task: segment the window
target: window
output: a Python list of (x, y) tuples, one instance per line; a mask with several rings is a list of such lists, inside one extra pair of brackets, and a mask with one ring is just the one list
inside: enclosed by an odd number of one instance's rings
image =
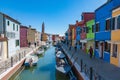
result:
[(82, 33), (82, 28), (80, 28), (80, 33)]
[(89, 33), (89, 27), (86, 27), (86, 33)]
[(10, 22), (8, 20), (7, 23), (8, 27), (10, 24)]
[(86, 32), (86, 27), (83, 27), (83, 32)]
[(120, 29), (120, 16), (118, 16), (117, 21), (117, 29)]
[(18, 30), (18, 24), (17, 26), (17, 32)]
[(95, 41), (95, 48), (98, 49), (99, 45), (98, 46), (99, 42), (97, 41)]
[(112, 18), (111, 27), (112, 30), (115, 30), (115, 18)]
[(82, 21), (84, 18), (82, 14), (81, 19)]
[(13, 32), (15, 29), (15, 24), (13, 24)]
[(106, 21), (106, 31), (109, 31), (110, 30), (111, 20), (109, 19), (107, 20)]
[(105, 51), (108, 52), (110, 52), (110, 47), (111, 47), (110, 43), (105, 42), (105, 46), (103, 47), (105, 47)]
[(16, 40), (16, 46), (19, 46), (19, 40)]
[(99, 24), (99, 23), (96, 23), (96, 32), (99, 32), (99, 27), (100, 29)]
[(117, 44), (113, 44), (113, 50), (112, 57), (115, 57), (116, 59), (117, 55)]
[(94, 25), (92, 25), (92, 33), (94, 33)]

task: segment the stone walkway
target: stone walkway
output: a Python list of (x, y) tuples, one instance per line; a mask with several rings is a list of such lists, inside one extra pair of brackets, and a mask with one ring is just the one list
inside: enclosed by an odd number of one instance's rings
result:
[[(72, 59), (76, 59), (74, 58), (78, 57), (78, 60), (76, 61), (79, 66), (80, 67), (81, 67), (81, 59), (83, 62), (83, 72), (87, 74), (86, 75), (89, 79), (90, 75), (89, 71), (90, 73), (90, 67), (94, 68), (93, 69), (93, 73), (92, 80), (120, 80), (120, 68), (117, 67), (113, 65), (103, 61), (104, 60), (93, 58), (91, 59), (88, 54), (84, 53), (83, 51), (79, 49), (80, 50), (75, 51), (74, 48), (70, 48), (72, 49), (70, 50), (67, 48), (69, 47), (64, 44), (62, 44), (62, 47), (65, 52), (68, 56), (72, 56), (73, 54), (73, 58), (69, 57)], [(80, 68), (79, 72), (82, 70)]]

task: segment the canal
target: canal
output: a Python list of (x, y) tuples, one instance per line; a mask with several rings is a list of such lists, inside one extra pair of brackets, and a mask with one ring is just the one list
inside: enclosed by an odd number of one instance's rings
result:
[(25, 69), (23, 65), (23, 71), (22, 68), (15, 73), (9, 80), (68, 80), (68, 76), (66, 76), (56, 71), (55, 67), (56, 63), (55, 54), (55, 49), (52, 45), (49, 49), (47, 49), (43, 55), (44, 56), (39, 56), (39, 60), (38, 61), (37, 66), (31, 67), (25, 67)]

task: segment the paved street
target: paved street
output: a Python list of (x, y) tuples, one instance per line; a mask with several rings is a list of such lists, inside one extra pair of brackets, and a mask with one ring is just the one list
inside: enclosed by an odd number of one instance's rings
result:
[[(94, 58), (90, 59), (89, 55), (84, 53), (82, 50), (77, 50), (76, 53), (73, 47), (71, 50), (68, 50), (68, 46), (64, 45), (62, 47), (66, 54), (67, 52), (67, 55), (72, 55), (73, 53), (76, 54), (72, 57), (75, 59), (77, 55), (79, 58), (77, 61), (77, 62), (79, 65), (80, 67), (80, 61), (83, 60), (83, 64), (87, 64), (86, 65), (88, 68), (93, 67), (94, 70), (102, 79), (99, 80), (119, 80), (120, 78), (120, 74), (119, 76), (120, 72), (120, 68), (117, 67), (113, 65), (103, 61), (104, 60)], [(97, 78), (96, 80), (98, 80)]]

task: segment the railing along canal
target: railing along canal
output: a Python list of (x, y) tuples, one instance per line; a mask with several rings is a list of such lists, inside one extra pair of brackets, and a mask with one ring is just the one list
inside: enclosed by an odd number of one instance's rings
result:
[[(85, 63), (83, 59), (78, 59), (76, 62), (78, 63), (79, 62), (78, 60), (80, 60), (80, 65), (79, 63), (80, 68), (80, 72), (85, 74), (86, 78), (87, 76), (89, 80), (106, 80), (92, 67), (91, 67)], [(70, 51), (71, 53), (73, 49), (73, 51), (75, 50), (71, 47), (72, 48), (67, 47), (64, 43), (60, 45), (65, 47), (63, 48), (67, 50), (72, 50)], [(71, 54), (71, 57), (73, 57), (73, 54)], [(77, 61), (78, 61), (78, 62), (77, 62)]]
[(14, 55), (7, 59), (3, 61), (0, 61), (0, 75), (4, 72), (8, 70), (8, 69), (12, 67), (18, 62), (22, 60), (26, 55), (26, 54), (30, 52), (32, 50), (29, 48), (21, 51), (19, 51)]

